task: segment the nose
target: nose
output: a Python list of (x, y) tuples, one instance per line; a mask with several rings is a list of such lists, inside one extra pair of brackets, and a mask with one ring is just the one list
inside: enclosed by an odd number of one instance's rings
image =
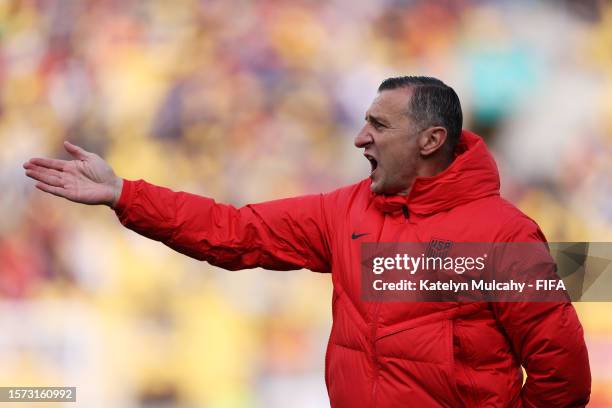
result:
[(367, 124), (359, 131), (359, 132), (355, 138), (354, 141), (354, 145), (358, 148), (363, 148), (372, 143), (373, 139), (371, 133), (369, 132)]

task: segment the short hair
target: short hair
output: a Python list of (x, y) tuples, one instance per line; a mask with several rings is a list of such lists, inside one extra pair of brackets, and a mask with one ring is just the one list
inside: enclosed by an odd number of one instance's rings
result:
[(407, 113), (422, 127), (441, 126), (447, 129), (447, 143), (450, 153), (454, 153), (462, 131), (463, 117), (459, 99), (455, 91), (440, 80), (432, 77), (422, 76), (402, 76), (385, 79), (378, 88), (378, 92), (405, 87), (413, 90)]

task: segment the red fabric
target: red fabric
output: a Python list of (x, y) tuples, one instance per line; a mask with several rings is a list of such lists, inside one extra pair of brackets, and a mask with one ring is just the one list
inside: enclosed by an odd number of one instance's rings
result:
[[(298, 197), (245, 206), (239, 209), (187, 193), (178, 193), (140, 181), (126, 181), (116, 212), (123, 224), (138, 233), (160, 241), (182, 253), (231, 270), (256, 267), (280, 270), (304, 268), (333, 274), (333, 325), (326, 356), (326, 382), (332, 408), (372, 407), (582, 407), (588, 402), (590, 391), (590, 372), (582, 328), (571, 303), (439, 303), (365, 302), (360, 299), (360, 243), (365, 242), (429, 242), (433, 237), (459, 242), (525, 242), (546, 240), (537, 225), (499, 195), (499, 178), (494, 160), (479, 137), (464, 130), (454, 163), (440, 175), (417, 179), (408, 197), (374, 195), (369, 190), (369, 179), (327, 194)], [(529, 374), (522, 388), (521, 363)], [(352, 233), (367, 235), (352, 240)]]

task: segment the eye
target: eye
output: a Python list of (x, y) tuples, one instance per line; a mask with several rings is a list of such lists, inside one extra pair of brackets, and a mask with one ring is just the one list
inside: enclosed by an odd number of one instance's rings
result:
[(379, 122), (375, 121), (371, 121), (372, 126), (377, 130), (379, 130), (385, 127), (384, 125)]
[(366, 118), (366, 121), (373, 127), (377, 130), (379, 130), (385, 126), (382, 124), (374, 119), (370, 118)]

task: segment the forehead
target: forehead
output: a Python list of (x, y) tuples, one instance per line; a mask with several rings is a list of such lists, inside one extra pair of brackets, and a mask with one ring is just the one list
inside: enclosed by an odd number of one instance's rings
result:
[(407, 111), (411, 95), (411, 89), (406, 87), (398, 88), (397, 89), (385, 90), (379, 93), (370, 106), (365, 115), (382, 116), (391, 118), (395, 117), (404, 116)]

